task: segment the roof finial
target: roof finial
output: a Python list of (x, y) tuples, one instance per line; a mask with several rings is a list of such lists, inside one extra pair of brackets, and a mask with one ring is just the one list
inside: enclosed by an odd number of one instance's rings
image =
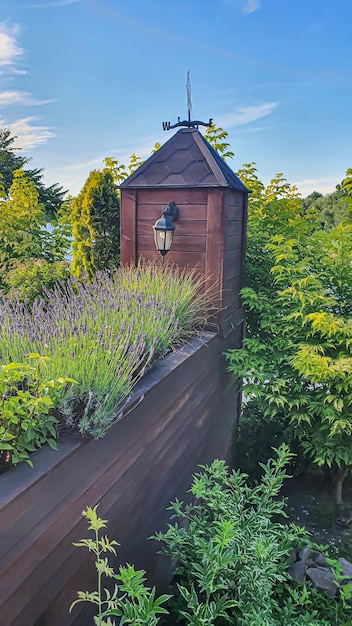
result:
[(210, 127), (213, 123), (213, 119), (211, 117), (207, 123), (197, 120), (191, 122), (191, 113), (192, 109), (191, 94), (190, 69), (187, 72), (186, 91), (187, 89), (187, 100), (188, 120), (180, 121), (180, 117), (178, 117), (178, 123), (171, 125), (170, 122), (162, 122), (163, 130), (169, 130), (180, 126), (193, 127), (198, 128), (199, 125)]
[(187, 96), (188, 119), (189, 123), (191, 121), (191, 117), (190, 116), (192, 108), (191, 95), (191, 89), (190, 74), (190, 70), (188, 70), (187, 73), (187, 80), (186, 84)]

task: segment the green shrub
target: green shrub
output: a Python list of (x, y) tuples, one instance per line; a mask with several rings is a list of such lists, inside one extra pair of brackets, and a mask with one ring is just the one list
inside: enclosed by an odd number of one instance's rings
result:
[(334, 599), (320, 594), (307, 583), (302, 585), (291, 580), (287, 574), (288, 556), (293, 546), (309, 544), (306, 532), (297, 526), (279, 521), (285, 515), (283, 498), (278, 497), (285, 476), (285, 467), (292, 456), (286, 446), (282, 445), (276, 452), (278, 457), (262, 466), (262, 478), (259, 485), (252, 487), (246, 483), (247, 476), (237, 471), (229, 472), (223, 461), (216, 460), (209, 466), (201, 466), (203, 472), (195, 474), (190, 491), (194, 501), (187, 505), (177, 500), (171, 504), (172, 518), (177, 520), (163, 533), (158, 533), (153, 537), (164, 544), (163, 552), (176, 561), (175, 580), (178, 591), (174, 615), (180, 615), (186, 624), (193, 626), (319, 626), (339, 626), (346, 624), (351, 612), (343, 598)]
[(49, 262), (42, 259), (30, 259), (24, 262), (14, 261), (10, 270), (6, 272), (2, 279), (7, 297), (20, 300), (31, 306), (35, 299), (44, 295), (44, 291), (52, 289), (58, 281), (66, 281), (69, 277), (69, 265), (64, 261)]
[[(106, 535), (102, 536), (99, 531), (106, 528), (107, 522), (97, 516), (97, 505), (93, 508), (89, 507), (81, 513), (88, 520), (88, 529), (93, 531), (95, 539), (85, 539), (73, 544), (79, 547), (85, 547), (95, 554), (95, 562), (97, 573), (97, 590), (92, 592), (78, 592), (78, 598), (70, 605), (70, 613), (76, 604), (82, 602), (88, 602), (97, 606), (97, 613), (94, 619), (95, 626), (115, 626), (116, 622), (111, 620), (111, 616), (120, 617), (118, 624), (131, 624), (135, 626), (156, 626), (160, 619), (158, 615), (169, 613), (162, 605), (171, 597), (165, 594), (155, 599), (155, 588), (151, 589), (145, 586), (145, 572), (141, 570), (135, 570), (133, 566), (128, 564), (119, 567), (118, 573), (114, 572), (105, 555), (109, 553), (116, 556), (115, 546), (119, 544), (115, 541), (109, 541)], [(104, 577), (115, 580), (113, 592), (102, 587)]]
[(57, 400), (58, 390), (69, 383), (75, 383), (71, 378), (60, 378), (49, 380), (43, 376), (43, 370), (49, 359), (38, 354), (29, 354), (30, 363), (10, 363), (0, 367), (0, 471), (8, 468), (24, 460), (31, 466), (33, 465), (28, 455), (47, 443), (51, 448), (56, 448), (57, 420), (52, 414), (52, 410)]

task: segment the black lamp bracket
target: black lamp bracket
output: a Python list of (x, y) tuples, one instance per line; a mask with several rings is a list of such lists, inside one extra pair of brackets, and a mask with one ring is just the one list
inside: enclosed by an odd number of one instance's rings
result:
[(174, 202), (170, 201), (167, 205), (162, 214), (165, 218), (167, 218), (172, 222), (177, 220), (178, 218), (178, 211), (177, 207)]

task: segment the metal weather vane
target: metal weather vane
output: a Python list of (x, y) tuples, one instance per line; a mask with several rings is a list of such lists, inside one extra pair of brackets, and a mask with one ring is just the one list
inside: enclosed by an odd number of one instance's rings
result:
[(213, 120), (211, 117), (209, 120), (210, 121), (206, 123), (198, 120), (191, 121), (191, 114), (192, 108), (191, 93), (190, 70), (188, 70), (187, 73), (186, 89), (187, 93), (187, 102), (188, 120), (181, 121), (179, 116), (178, 118), (178, 122), (172, 125), (168, 122), (162, 122), (163, 130), (168, 130), (183, 126), (188, 127), (193, 127), (198, 128), (199, 125), (208, 127), (213, 125)]
[(187, 103), (188, 115), (188, 119), (189, 123), (191, 121), (191, 117), (190, 116), (192, 108), (191, 95), (191, 89), (190, 74), (190, 70), (188, 70), (187, 73), (187, 80), (186, 84), (187, 96)]

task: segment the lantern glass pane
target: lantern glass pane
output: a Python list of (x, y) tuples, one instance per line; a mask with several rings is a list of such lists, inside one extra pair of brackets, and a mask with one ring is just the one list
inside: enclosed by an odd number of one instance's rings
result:
[(172, 244), (174, 232), (172, 231), (166, 231), (165, 234), (165, 248), (166, 250), (170, 250)]

